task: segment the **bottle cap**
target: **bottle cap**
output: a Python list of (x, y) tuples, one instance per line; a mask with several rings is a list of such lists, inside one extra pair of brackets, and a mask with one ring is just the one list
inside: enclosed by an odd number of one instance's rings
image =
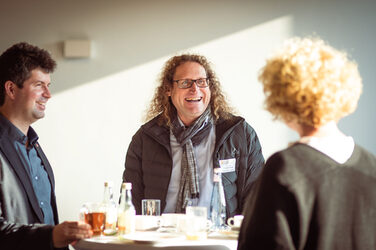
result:
[(113, 182), (111, 181), (104, 181), (104, 186), (107, 187), (112, 187), (113, 186)]
[(132, 183), (128, 182), (122, 184), (125, 186), (125, 189), (132, 189)]

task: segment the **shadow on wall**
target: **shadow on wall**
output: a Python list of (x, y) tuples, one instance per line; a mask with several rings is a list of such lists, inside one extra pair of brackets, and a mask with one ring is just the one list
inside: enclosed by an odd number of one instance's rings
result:
[[(3, 50), (12, 44), (24, 40), (50, 50), (58, 62), (58, 67), (53, 76), (54, 85), (51, 87), (54, 94), (136, 66), (176, 52), (188, 48), (243, 30), (288, 14), (287, 4), (277, 6), (271, 1), (229, 1), (225, 0), (211, 1), (186, 1), (182, 2), (173, 0), (119, 1), (114, 0), (104, 1), (81, 0), (77, 1), (70, 0), (62, 1), (38, 0), (32, 2), (25, 0), (17, 0), (3, 3), (0, 12), (0, 29), (7, 34), (0, 43), (0, 49)], [(68, 39), (88, 39), (92, 40), (93, 56), (88, 59), (64, 59), (62, 53), (62, 42)], [(12, 22), (12, 26), (7, 25)], [(286, 2), (295, 2), (291, 0)]]
[(376, 77), (376, 73), (373, 60), (376, 56), (376, 52), (373, 41), (376, 41), (376, 29), (372, 28), (376, 25), (376, 1), (370, 0), (363, 0), (358, 2), (350, 1), (330, 0), (332, 1), (305, 1), (305, 10), (301, 11), (293, 11), (294, 19), (294, 34), (301, 36), (311, 35), (316, 33), (334, 47), (341, 50), (345, 50), (353, 60), (357, 62), (361, 76), (363, 80), (363, 92), (359, 101), (357, 110), (351, 115), (340, 120), (339, 125), (340, 129), (345, 133), (352, 136), (356, 142), (368, 149), (374, 154), (376, 154), (376, 140), (369, 137), (376, 125), (376, 116), (370, 114), (373, 112), (370, 108), (375, 106), (375, 102), (376, 84), (373, 83)]

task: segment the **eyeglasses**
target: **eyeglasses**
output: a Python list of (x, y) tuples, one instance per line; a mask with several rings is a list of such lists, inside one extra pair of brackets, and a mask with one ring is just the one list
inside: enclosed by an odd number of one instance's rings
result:
[(184, 89), (191, 88), (194, 82), (199, 88), (204, 88), (208, 87), (209, 81), (209, 79), (207, 78), (201, 78), (199, 79), (194, 80), (192, 79), (187, 79), (173, 80), (173, 82), (176, 82), (178, 87), (182, 89)]

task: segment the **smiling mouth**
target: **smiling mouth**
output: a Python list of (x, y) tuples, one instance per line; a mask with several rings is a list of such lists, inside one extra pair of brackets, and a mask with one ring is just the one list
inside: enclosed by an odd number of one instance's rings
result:
[(46, 103), (42, 102), (36, 102), (37, 104), (43, 106), (41, 107), (45, 107)]
[(193, 98), (186, 98), (184, 99), (188, 102), (198, 102), (202, 100), (202, 97), (195, 97)]

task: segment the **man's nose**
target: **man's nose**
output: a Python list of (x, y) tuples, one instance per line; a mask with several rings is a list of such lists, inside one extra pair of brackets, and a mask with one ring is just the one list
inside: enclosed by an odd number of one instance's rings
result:
[(43, 96), (46, 98), (51, 98), (51, 93), (48, 86), (46, 86), (44, 87)]

